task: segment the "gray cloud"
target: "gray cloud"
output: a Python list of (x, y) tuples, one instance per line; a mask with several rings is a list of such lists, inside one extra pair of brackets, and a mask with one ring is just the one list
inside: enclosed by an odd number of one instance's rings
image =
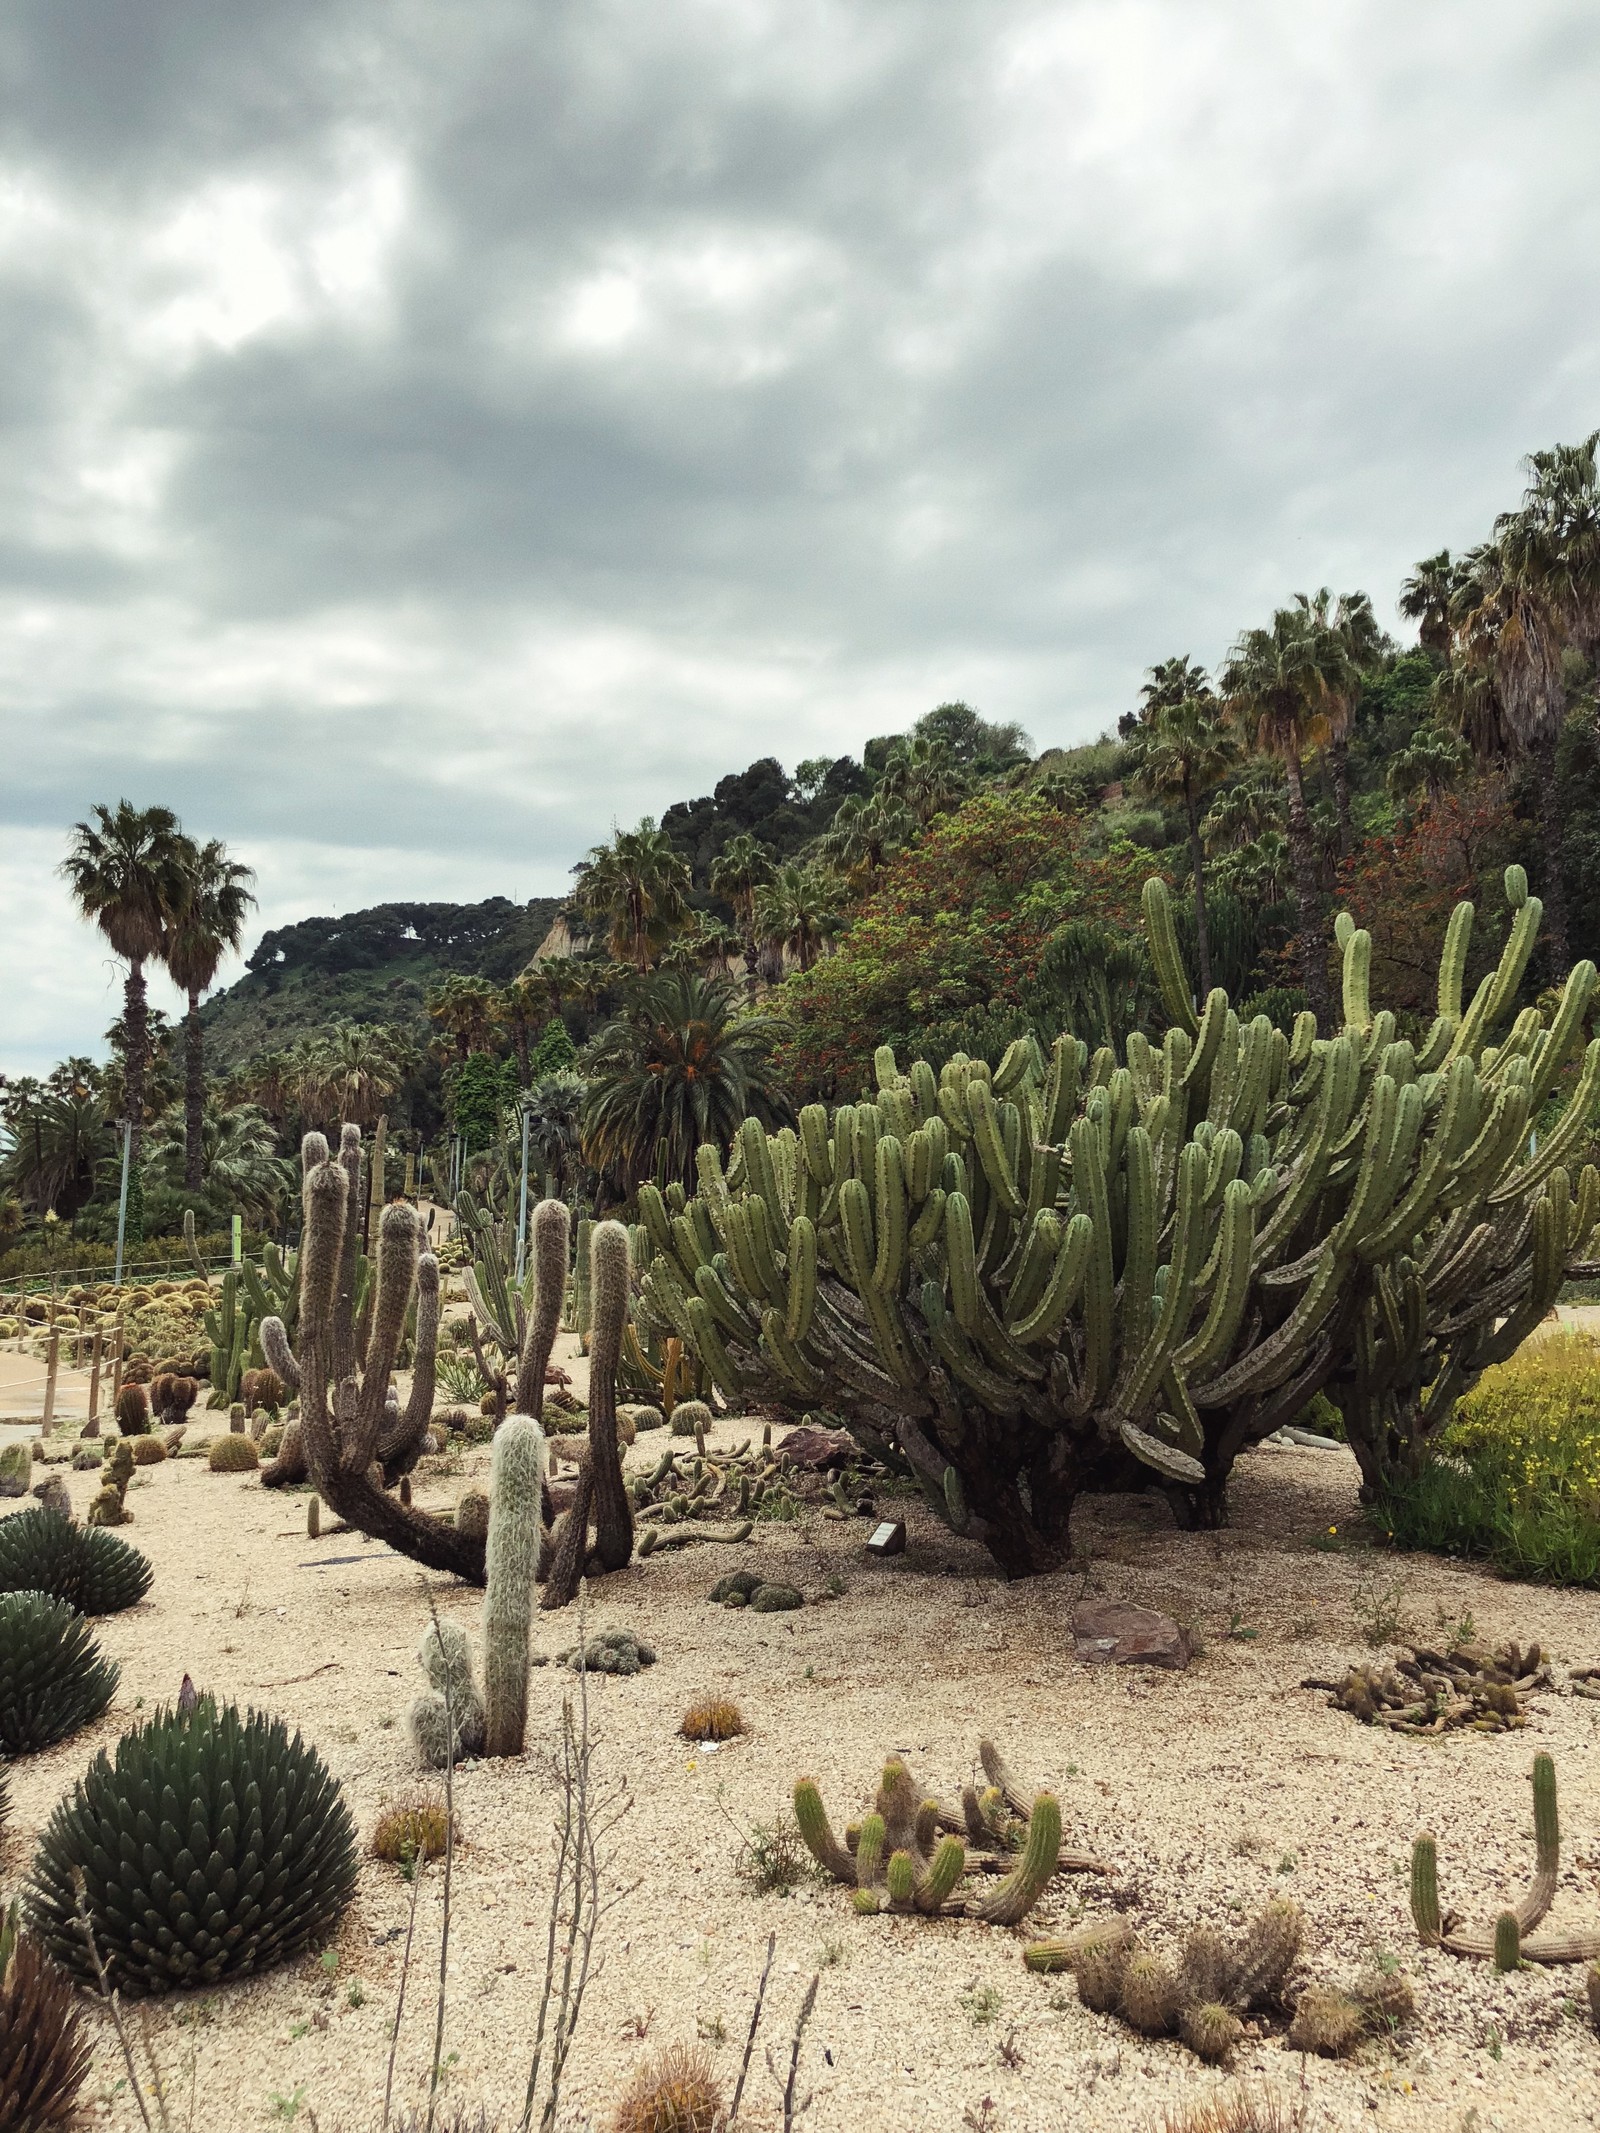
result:
[(1515, 493), (1520, 453), (1600, 420), (1600, 296), (1583, 270), (1600, 236), (1600, 20), (1570, 0), (1430, 0), (1401, 12), (1369, 0), (1083, 0), (877, 5), (715, 0), (649, 11), (614, 0), (103, 5), (32, 0), (0, 25), (0, 422), (0, 726), (9, 853), (0, 876), (0, 1066), (36, 1065), (104, 1026), (101, 965), (47, 873), (53, 838), (95, 798), (165, 799), (259, 866), (265, 922), (399, 893), (548, 893), (591, 839), (754, 758), (850, 747), (956, 692), (1061, 743), (1091, 736), (1130, 701), (1144, 666), (1178, 648), (1208, 659), (1300, 585), (1368, 586), (1384, 613), (1416, 555), (1473, 538)]

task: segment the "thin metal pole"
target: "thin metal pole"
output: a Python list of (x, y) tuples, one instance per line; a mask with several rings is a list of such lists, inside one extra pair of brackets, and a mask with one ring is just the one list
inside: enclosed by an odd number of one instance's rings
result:
[(123, 1123), (123, 1144), (114, 1270), (114, 1284), (120, 1287), (122, 1279), (127, 1206), (129, 1187), (131, 1151), (131, 1123), (125, 1119)]
[(521, 1130), (521, 1171), (517, 1250), (515, 1279), (519, 1288), (523, 1282), (525, 1266), (528, 1202), (530, 1122), (528, 1109), (525, 1105), (522, 1109)]

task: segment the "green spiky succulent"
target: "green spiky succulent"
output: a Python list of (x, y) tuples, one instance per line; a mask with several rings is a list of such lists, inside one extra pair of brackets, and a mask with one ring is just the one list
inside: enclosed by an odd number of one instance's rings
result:
[(110, 1702), (119, 1678), (119, 1667), (103, 1655), (82, 1615), (66, 1601), (35, 1591), (0, 1594), (0, 1754), (15, 1756), (37, 1752), (64, 1738), (99, 1716)]
[(42, 1507), (24, 1510), (0, 1522), (0, 1591), (39, 1591), (65, 1601), (86, 1616), (105, 1616), (134, 1606), (148, 1589), (154, 1572), (141, 1552), (103, 1528), (84, 1528)]
[(70, 1796), (59, 1804), (44, 1831), (27, 1897), (30, 1924), (53, 1960), (84, 1984), (94, 1982), (94, 1965), (78, 1913), (76, 1885), (111, 1986), (137, 1998), (251, 1975), (290, 1959), (331, 1933), (353, 1894), (358, 1868), (355, 1826), (339, 1785), (315, 1750), (278, 1720), (203, 1696), (189, 1710), (166, 1709), (98, 1756)]

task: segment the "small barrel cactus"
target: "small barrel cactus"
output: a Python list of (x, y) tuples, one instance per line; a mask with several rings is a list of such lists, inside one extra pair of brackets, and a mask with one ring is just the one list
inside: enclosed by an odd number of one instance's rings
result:
[(200, 1987), (262, 1971), (298, 1955), (331, 1934), (354, 1892), (358, 1868), (356, 1830), (338, 1783), (314, 1750), (278, 1720), (201, 1696), (188, 1708), (167, 1709), (98, 1755), (71, 1795), (59, 1804), (44, 1831), (26, 1901), (31, 1926), (55, 1962), (86, 1986), (95, 1984), (95, 1968), (78, 1913), (79, 1895), (111, 1985), (132, 1998)]
[(212, 1440), (207, 1454), (209, 1471), (216, 1473), (232, 1473), (253, 1470), (259, 1466), (259, 1451), (253, 1439), (245, 1434), (229, 1432)]

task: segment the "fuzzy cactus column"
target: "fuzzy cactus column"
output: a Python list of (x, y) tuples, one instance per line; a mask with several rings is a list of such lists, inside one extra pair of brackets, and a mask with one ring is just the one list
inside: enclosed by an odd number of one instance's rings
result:
[(492, 1756), (520, 1755), (524, 1745), (529, 1667), (529, 1642), (536, 1570), (540, 1551), (545, 1440), (537, 1422), (526, 1415), (510, 1418), (495, 1435), (491, 1474), (491, 1506), (487, 1540), (484, 1627), (485, 1752)]

